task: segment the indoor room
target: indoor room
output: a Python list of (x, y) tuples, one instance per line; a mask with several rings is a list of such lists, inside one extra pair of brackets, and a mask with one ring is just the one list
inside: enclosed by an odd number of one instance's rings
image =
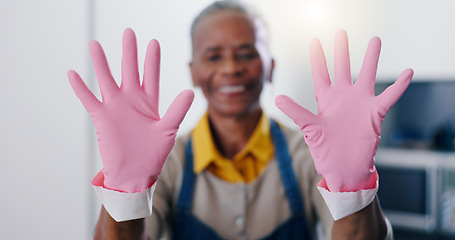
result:
[[(192, 132), (209, 107), (204, 90), (194, 84), (190, 64), (193, 54), (191, 27), (193, 20), (213, 0), (173, 1), (143, 0), (134, 1), (84, 0), (78, 1), (21, 0), (2, 2), (0, 9), (0, 71), (2, 75), (0, 138), (2, 170), (0, 181), (3, 192), (1, 200), (0, 239), (93, 239), (102, 204), (90, 182), (103, 167), (96, 131), (92, 118), (74, 92), (67, 76), (69, 70), (75, 70), (98, 99), (102, 99), (89, 48), (90, 40), (97, 40), (104, 50), (112, 76), (119, 86), (122, 80), (122, 39), (125, 29), (132, 28), (137, 38), (138, 73), (142, 80), (148, 42), (157, 38), (161, 49), (159, 96), (159, 115), (164, 116), (178, 94), (187, 89), (194, 91), (194, 100), (178, 129), (177, 138)], [(383, 212), (393, 228), (394, 240), (455, 239), (455, 46), (455, 2), (447, 0), (422, 1), (400, 0), (365, 1), (307, 0), (245, 0), (262, 18), (268, 31), (267, 46), (274, 61), (273, 73), (265, 84), (260, 97), (260, 106), (264, 114), (284, 126), (297, 131), (300, 127), (276, 106), (275, 99), (278, 95), (287, 95), (314, 114), (318, 114), (318, 104), (315, 94), (310, 45), (314, 38), (319, 39), (325, 55), (329, 76), (334, 77), (334, 41), (337, 30), (344, 29), (348, 37), (351, 75), (354, 83), (359, 76), (370, 39), (377, 36), (382, 42), (374, 89), (377, 96), (394, 83), (405, 69), (411, 68), (414, 72), (411, 82), (401, 97), (386, 114), (380, 130), (380, 141), (374, 158), (379, 180), (378, 198)], [(243, 218), (236, 218), (235, 224), (244, 224)], [(321, 231), (317, 222), (314, 232)]]

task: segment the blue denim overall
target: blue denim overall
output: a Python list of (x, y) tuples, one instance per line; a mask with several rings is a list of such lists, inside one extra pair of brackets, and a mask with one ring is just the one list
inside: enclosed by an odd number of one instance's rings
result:
[[(270, 234), (262, 239), (264, 240), (281, 239), (299, 239), (310, 240), (311, 236), (303, 207), (303, 200), (300, 193), (300, 189), (293, 171), (291, 163), (291, 159), (288, 151), (286, 141), (282, 132), (276, 122), (271, 121), (271, 133), (281, 177), (290, 206), (291, 210), (291, 217), (279, 226)], [(194, 184), (196, 176), (193, 170), (193, 158), (191, 140), (190, 138), (185, 150), (185, 159), (181, 189), (177, 205), (177, 209), (173, 224), (173, 239), (222, 239), (215, 231), (195, 217), (191, 212), (193, 196)]]

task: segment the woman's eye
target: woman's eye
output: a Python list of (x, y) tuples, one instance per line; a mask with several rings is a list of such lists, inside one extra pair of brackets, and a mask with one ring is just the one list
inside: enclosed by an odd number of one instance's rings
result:
[(216, 61), (220, 59), (222, 57), (219, 55), (212, 55), (208, 57), (208, 60), (211, 61)]
[(238, 58), (243, 60), (247, 60), (254, 59), (257, 55), (254, 53), (242, 53), (238, 55)]

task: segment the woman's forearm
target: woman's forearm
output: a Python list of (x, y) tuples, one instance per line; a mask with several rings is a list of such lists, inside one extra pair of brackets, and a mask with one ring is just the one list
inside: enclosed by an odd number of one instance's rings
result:
[(95, 231), (94, 240), (102, 240), (106, 239), (113, 240), (120, 239), (124, 240), (135, 239), (147, 239), (147, 236), (145, 228), (145, 220), (144, 218), (127, 221), (120, 222), (116, 222), (109, 214), (104, 207), (102, 207), (97, 225)]
[(371, 240), (375, 239), (382, 240), (386, 237), (387, 232), (387, 228), (383, 214), (380, 207), (379, 202), (376, 196), (372, 203), (363, 209), (357, 212), (339, 220), (334, 223), (332, 230), (332, 239), (366, 239)]

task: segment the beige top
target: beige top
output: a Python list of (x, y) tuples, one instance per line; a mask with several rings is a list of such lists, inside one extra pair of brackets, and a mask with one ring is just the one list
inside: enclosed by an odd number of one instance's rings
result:
[[(248, 183), (231, 183), (221, 180), (206, 170), (196, 176), (194, 197), (192, 212), (197, 218), (217, 232), (222, 237), (228, 239), (256, 239), (264, 237), (271, 233), (274, 229), (290, 217), (291, 211), (281, 179), (277, 162), (275, 157), (257, 179)], [(292, 165), (299, 183), (305, 206), (307, 220), (314, 236), (319, 235), (316, 239), (323, 239), (331, 239), (330, 235), (333, 219), (321, 195), (316, 186), (320, 178), (315, 170), (314, 165), (303, 135), (300, 131), (292, 130), (281, 126), (283, 132), (287, 141), (292, 160)], [(165, 165), (157, 183), (153, 199), (153, 215), (147, 218), (147, 230), (151, 239), (168, 238), (173, 215), (179, 196), (183, 172), (184, 150), (190, 135), (186, 135), (177, 139), (176, 143)]]

